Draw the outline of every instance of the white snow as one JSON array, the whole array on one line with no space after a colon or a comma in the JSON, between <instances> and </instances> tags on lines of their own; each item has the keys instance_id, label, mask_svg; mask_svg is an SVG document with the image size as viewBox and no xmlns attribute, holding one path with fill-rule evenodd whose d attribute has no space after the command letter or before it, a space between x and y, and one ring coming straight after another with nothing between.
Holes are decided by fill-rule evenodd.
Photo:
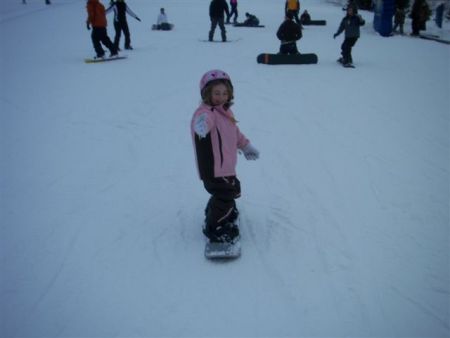
<instances>
[{"instance_id":1,"label":"white snow","mask_svg":"<svg viewBox=\"0 0 450 338\"><path fill-rule=\"evenodd\" d=\"M356 69L344 69L336 63L343 37L331 38L344 14L340 7L322 1L304 0L301 5L316 19L327 19L327 27L306 27L298 48L303 52L315 52L319 57L318 65L270 66L255 63L260 52L277 52L279 44L274 34L283 17L283 1L249 0L239 1L240 19L246 11L257 15L265 29L227 28L232 43L203 43L209 29L208 0L127 1L142 23L128 17L134 48L126 60L86 65L82 59L95 55L85 23L85 1L55 0L47 7L42 0L29 0L26 6L18 0L2 0L0 7L0 174L0 275L1 337L450 337L449 189L450 131L450 46L409 36L381 37L372 29L373 13L361 12L367 23L353 51ZM242 257L226 264L208 261L203 256L204 239L200 229L208 196L197 176L189 128L190 119L200 100L198 83L203 72L218 67L230 73L236 90L234 110L241 129L261 152L261 159L252 163L239 156L238 171L244 196L237 201L241 212ZM149 30L163 6L176 29L170 33ZM109 15L109 35L113 38L112 19ZM448 34L448 21L442 33ZM411 31L409 20L404 29Z\"/></svg>"}]
</instances>

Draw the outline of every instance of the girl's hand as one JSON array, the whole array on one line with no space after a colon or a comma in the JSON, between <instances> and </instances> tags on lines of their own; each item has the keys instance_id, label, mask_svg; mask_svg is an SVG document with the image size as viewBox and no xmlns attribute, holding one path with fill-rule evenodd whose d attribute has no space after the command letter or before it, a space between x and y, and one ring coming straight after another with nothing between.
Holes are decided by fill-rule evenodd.
<instances>
[{"instance_id":1,"label":"girl's hand","mask_svg":"<svg viewBox=\"0 0 450 338\"><path fill-rule=\"evenodd\" d=\"M249 143L242 149L242 150L246 159L249 160L255 160L259 158L259 151L255 148Z\"/></svg>"}]
</instances>

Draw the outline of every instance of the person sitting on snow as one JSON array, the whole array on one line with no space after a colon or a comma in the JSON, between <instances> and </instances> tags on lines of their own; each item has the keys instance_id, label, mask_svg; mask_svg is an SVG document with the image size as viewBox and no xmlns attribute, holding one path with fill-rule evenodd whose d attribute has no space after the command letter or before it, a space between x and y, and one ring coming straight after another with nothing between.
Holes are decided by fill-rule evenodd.
<instances>
[{"instance_id":1,"label":"person sitting on snow","mask_svg":"<svg viewBox=\"0 0 450 338\"><path fill-rule=\"evenodd\" d=\"M256 16L251 14L247 12L246 14L245 12L246 19L243 24L246 26L252 26L250 27L258 26L259 24L259 20Z\"/></svg>"},{"instance_id":2,"label":"person sitting on snow","mask_svg":"<svg viewBox=\"0 0 450 338\"><path fill-rule=\"evenodd\" d=\"M168 19L164 8L160 8L160 13L157 19L156 29L159 30L169 30L171 29L171 25L168 23Z\"/></svg>"}]
</instances>

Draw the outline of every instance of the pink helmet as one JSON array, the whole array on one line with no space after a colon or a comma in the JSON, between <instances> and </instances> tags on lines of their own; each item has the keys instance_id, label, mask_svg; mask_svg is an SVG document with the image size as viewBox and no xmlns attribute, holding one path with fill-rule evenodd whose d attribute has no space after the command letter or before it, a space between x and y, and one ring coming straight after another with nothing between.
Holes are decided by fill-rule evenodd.
<instances>
[{"instance_id":1,"label":"pink helmet","mask_svg":"<svg viewBox=\"0 0 450 338\"><path fill-rule=\"evenodd\" d=\"M200 91L202 91L210 81L216 80L220 79L227 80L231 83L231 79L227 73L221 70L215 69L216 70L211 70L205 73L202 77L200 81Z\"/></svg>"}]
</instances>

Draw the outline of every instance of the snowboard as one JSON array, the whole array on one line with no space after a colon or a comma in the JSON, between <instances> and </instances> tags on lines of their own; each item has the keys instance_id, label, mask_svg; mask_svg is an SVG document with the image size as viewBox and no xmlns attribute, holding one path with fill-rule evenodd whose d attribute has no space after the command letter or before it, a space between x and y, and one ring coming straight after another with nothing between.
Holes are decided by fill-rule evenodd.
<instances>
[{"instance_id":1,"label":"snowboard","mask_svg":"<svg viewBox=\"0 0 450 338\"><path fill-rule=\"evenodd\" d=\"M233 27L242 27L257 28L262 28L266 26L262 25L258 25L254 26L247 25L243 23L237 23L233 24Z\"/></svg>"},{"instance_id":2,"label":"snowboard","mask_svg":"<svg viewBox=\"0 0 450 338\"><path fill-rule=\"evenodd\" d=\"M302 25L306 26L310 26L314 25L319 26L325 26L326 24L326 20L311 20L306 22L302 22L301 21Z\"/></svg>"},{"instance_id":3,"label":"snowboard","mask_svg":"<svg viewBox=\"0 0 450 338\"><path fill-rule=\"evenodd\" d=\"M87 58L84 60L86 64L87 63L99 63L104 62L117 60L126 59L127 57L126 55L122 55L120 56L106 57L97 59L91 58Z\"/></svg>"},{"instance_id":4,"label":"snowboard","mask_svg":"<svg viewBox=\"0 0 450 338\"><path fill-rule=\"evenodd\" d=\"M450 44L450 40L448 40L444 39L437 35L429 34L419 34L420 38L428 40L432 40L438 42L446 44Z\"/></svg>"},{"instance_id":5,"label":"snowboard","mask_svg":"<svg viewBox=\"0 0 450 338\"><path fill-rule=\"evenodd\" d=\"M204 254L207 259L235 259L241 256L241 245L239 240L237 240L232 243L226 243L228 242L223 243L211 242L208 240L205 246Z\"/></svg>"},{"instance_id":6,"label":"snowboard","mask_svg":"<svg viewBox=\"0 0 450 338\"><path fill-rule=\"evenodd\" d=\"M210 41L207 39L199 39L200 42L217 43L223 43L236 42L242 40L239 38L235 39L227 39L226 41L218 40L214 40Z\"/></svg>"},{"instance_id":7,"label":"snowboard","mask_svg":"<svg viewBox=\"0 0 450 338\"><path fill-rule=\"evenodd\" d=\"M317 55L313 53L303 54L290 55L282 54L278 54L262 53L257 56L257 61L258 63L274 65L285 64L317 64L318 60Z\"/></svg>"}]
</instances>

